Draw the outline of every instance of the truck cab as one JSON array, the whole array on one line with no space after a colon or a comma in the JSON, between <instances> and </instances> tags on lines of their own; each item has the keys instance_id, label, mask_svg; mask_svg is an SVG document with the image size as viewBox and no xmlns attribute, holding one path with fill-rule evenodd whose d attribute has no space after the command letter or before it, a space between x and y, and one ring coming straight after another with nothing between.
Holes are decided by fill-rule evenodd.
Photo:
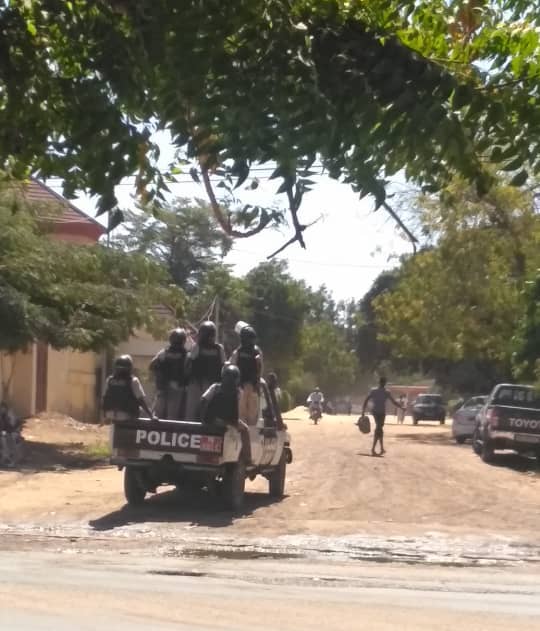
<instances>
[{"instance_id":1,"label":"truck cab","mask_svg":"<svg viewBox=\"0 0 540 631\"><path fill-rule=\"evenodd\" d=\"M129 505L141 504L148 493L155 493L160 485L173 485L178 487L205 488L221 496L229 509L238 510L242 508L246 478L253 479L260 474L268 480L270 494L278 498L284 495L286 468L292 461L292 453L288 431L274 405L275 400L265 382L260 380L260 393L259 418L256 425L249 427L252 458L252 464L244 463L241 454L241 440L239 431L232 425L203 423L199 421L152 420L143 418L114 423L111 429L111 462L124 472L124 494Z\"/></svg>"}]
</instances>

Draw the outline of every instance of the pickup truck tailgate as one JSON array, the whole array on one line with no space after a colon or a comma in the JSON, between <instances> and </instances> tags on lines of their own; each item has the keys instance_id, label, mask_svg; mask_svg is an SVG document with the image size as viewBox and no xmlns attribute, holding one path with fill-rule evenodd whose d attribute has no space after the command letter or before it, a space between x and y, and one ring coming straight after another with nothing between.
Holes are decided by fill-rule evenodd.
<instances>
[{"instance_id":1,"label":"pickup truck tailgate","mask_svg":"<svg viewBox=\"0 0 540 631\"><path fill-rule=\"evenodd\" d=\"M223 454L224 434L225 430L196 422L176 421L153 421L140 419L136 421L118 422L113 425L111 437L112 457L113 462L123 459L141 459L158 460L167 455L180 462L199 462L207 460L218 459Z\"/></svg>"},{"instance_id":2,"label":"pickup truck tailgate","mask_svg":"<svg viewBox=\"0 0 540 631\"><path fill-rule=\"evenodd\" d=\"M527 408L501 405L494 405L491 412L497 416L497 430L528 434L536 434L540 439L540 409Z\"/></svg>"}]
</instances>

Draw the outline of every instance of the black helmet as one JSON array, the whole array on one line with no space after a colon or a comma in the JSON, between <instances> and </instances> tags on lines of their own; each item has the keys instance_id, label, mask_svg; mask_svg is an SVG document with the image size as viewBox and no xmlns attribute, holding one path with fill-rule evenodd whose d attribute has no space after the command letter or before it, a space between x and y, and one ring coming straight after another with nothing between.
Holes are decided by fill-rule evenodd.
<instances>
[{"instance_id":1,"label":"black helmet","mask_svg":"<svg viewBox=\"0 0 540 631\"><path fill-rule=\"evenodd\" d=\"M169 334L169 343L174 346L183 346L185 343L187 338L186 331L182 328L176 328L171 330Z\"/></svg>"},{"instance_id":2,"label":"black helmet","mask_svg":"<svg viewBox=\"0 0 540 631\"><path fill-rule=\"evenodd\" d=\"M221 381L224 386L231 388L237 388L240 383L240 372L237 366L233 364L227 363L223 366L221 373Z\"/></svg>"},{"instance_id":3,"label":"black helmet","mask_svg":"<svg viewBox=\"0 0 540 631\"><path fill-rule=\"evenodd\" d=\"M255 342L257 336L255 331L253 327L249 326L246 326L241 329L240 334L240 338L241 342Z\"/></svg>"},{"instance_id":4,"label":"black helmet","mask_svg":"<svg viewBox=\"0 0 540 631\"><path fill-rule=\"evenodd\" d=\"M211 321L204 321L200 326L198 330L198 342L204 342L208 341L212 338L215 337L217 332L215 324Z\"/></svg>"},{"instance_id":5,"label":"black helmet","mask_svg":"<svg viewBox=\"0 0 540 631\"><path fill-rule=\"evenodd\" d=\"M127 354L119 356L115 359L114 364L114 368L124 373L130 373L133 369L133 360L131 356Z\"/></svg>"}]
</instances>

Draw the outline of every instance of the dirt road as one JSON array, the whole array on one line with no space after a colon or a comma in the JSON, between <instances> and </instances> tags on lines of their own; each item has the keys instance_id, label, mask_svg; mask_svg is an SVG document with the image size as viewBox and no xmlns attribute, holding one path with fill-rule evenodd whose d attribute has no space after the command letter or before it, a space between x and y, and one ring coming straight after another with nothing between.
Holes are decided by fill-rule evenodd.
<instances>
[{"instance_id":1,"label":"dirt road","mask_svg":"<svg viewBox=\"0 0 540 631\"><path fill-rule=\"evenodd\" d=\"M360 434L349 416L325 416L320 426L312 426L301 408L287 415L295 459L288 469L287 496L282 502L270 502L264 479L249 483L245 513L236 518L215 512L204 497L180 498L175 492L165 491L147 501L147 505L136 514L124 508L121 473L99 462L99 455L107 430L43 420L29 425L26 431L30 449L30 468L19 472L0 472L0 524L59 525L69 523L85 524L102 533L130 523L174 526L178 529L195 528L200 532L271 537L279 535L314 535L329 536L359 534L416 536L436 530L452 534L481 534L487 531L538 541L540 474L536 461L501 454L495 466L486 465L473 454L469 444L458 446L452 441L449 427L429 424L419 426L388 424L386 431L387 455L382 458L370 457L370 438Z\"/></svg>"},{"instance_id":2,"label":"dirt road","mask_svg":"<svg viewBox=\"0 0 540 631\"><path fill-rule=\"evenodd\" d=\"M159 631L250 631L255 628L264 631L310 631L323 628L345 631L433 630L450 631L461 628L470 631L531 631L538 629L540 618L540 583L537 575L522 571L467 569L415 568L289 561L228 561L213 559L192 560L125 557L114 555L100 556L54 555L35 552L30 555L0 553L0 629L24 631L91 631L108 628L124 631L154 630Z\"/></svg>"}]
</instances>

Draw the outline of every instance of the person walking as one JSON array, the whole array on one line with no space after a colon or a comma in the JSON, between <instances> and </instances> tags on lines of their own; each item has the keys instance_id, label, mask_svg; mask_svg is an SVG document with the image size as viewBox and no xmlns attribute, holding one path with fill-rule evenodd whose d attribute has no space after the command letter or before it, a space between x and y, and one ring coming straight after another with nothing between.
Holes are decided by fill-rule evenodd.
<instances>
[{"instance_id":1,"label":"person walking","mask_svg":"<svg viewBox=\"0 0 540 631\"><path fill-rule=\"evenodd\" d=\"M387 381L385 377L380 377L378 387L371 390L364 402L362 410L362 416L364 416L368 403L371 402L371 408L375 423L375 427L373 443L371 452L373 456L379 456L385 454L384 443L384 433L383 429L385 421L386 411L386 403L389 399L396 407L402 408L401 404L395 401L390 392L386 388ZM377 443L380 443L380 450L378 454L376 449Z\"/></svg>"},{"instance_id":2,"label":"person walking","mask_svg":"<svg viewBox=\"0 0 540 631\"><path fill-rule=\"evenodd\" d=\"M406 394L401 394L398 400L401 407L397 409L397 420L399 424L403 424L405 417L406 411L408 404L408 400Z\"/></svg>"}]
</instances>

